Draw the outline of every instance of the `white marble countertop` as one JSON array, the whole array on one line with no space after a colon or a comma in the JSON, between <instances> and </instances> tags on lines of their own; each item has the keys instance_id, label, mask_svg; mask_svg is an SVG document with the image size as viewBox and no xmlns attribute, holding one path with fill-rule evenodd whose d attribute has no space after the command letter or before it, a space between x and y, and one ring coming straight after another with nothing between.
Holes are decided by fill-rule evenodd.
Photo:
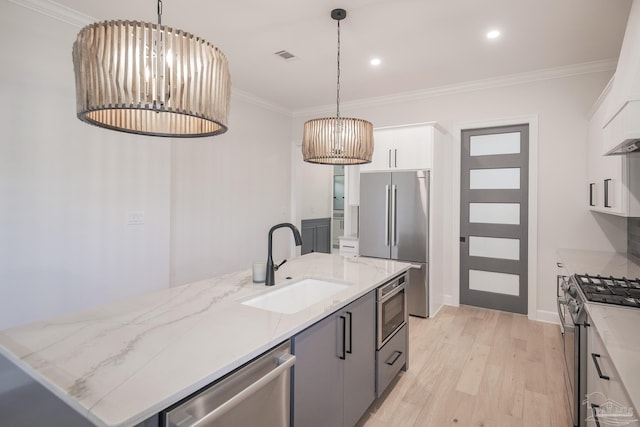
<instances>
[{"instance_id":1,"label":"white marble countertop","mask_svg":"<svg viewBox=\"0 0 640 427\"><path fill-rule=\"evenodd\" d=\"M638 339L637 330L640 326L640 310L595 303L587 303L586 307L591 317L593 325L602 339L614 366L637 412L640 408L640 339ZM559 260L564 264L568 275L573 273L632 278L640 277L640 263L624 254L612 252L569 250L558 250Z\"/></svg>"},{"instance_id":2,"label":"white marble countertop","mask_svg":"<svg viewBox=\"0 0 640 427\"><path fill-rule=\"evenodd\" d=\"M393 261L313 253L288 260L276 274L276 286L272 288L252 283L250 270L227 275L153 293L48 321L0 331L0 352L97 426L133 426L212 382L380 285L389 278L409 268L409 264ZM322 278L350 283L349 288L294 314L280 314L243 305L239 301L305 277Z\"/></svg>"}]
</instances>

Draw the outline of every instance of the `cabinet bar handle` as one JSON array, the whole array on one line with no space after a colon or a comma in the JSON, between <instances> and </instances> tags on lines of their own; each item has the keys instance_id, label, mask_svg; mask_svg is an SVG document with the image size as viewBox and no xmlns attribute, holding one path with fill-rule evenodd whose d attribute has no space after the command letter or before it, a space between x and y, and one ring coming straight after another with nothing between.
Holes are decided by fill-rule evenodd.
<instances>
[{"instance_id":1,"label":"cabinet bar handle","mask_svg":"<svg viewBox=\"0 0 640 427\"><path fill-rule=\"evenodd\" d=\"M598 408L600 408L600 406L592 403L591 406L592 413L594 422L595 422L596 427L601 427L598 416L597 409Z\"/></svg>"},{"instance_id":2,"label":"cabinet bar handle","mask_svg":"<svg viewBox=\"0 0 640 427\"><path fill-rule=\"evenodd\" d=\"M394 165L397 169L397 149L394 149Z\"/></svg>"},{"instance_id":3,"label":"cabinet bar handle","mask_svg":"<svg viewBox=\"0 0 640 427\"><path fill-rule=\"evenodd\" d=\"M389 149L388 152L388 163L390 169L391 167L391 149Z\"/></svg>"},{"instance_id":4,"label":"cabinet bar handle","mask_svg":"<svg viewBox=\"0 0 640 427\"><path fill-rule=\"evenodd\" d=\"M402 354L403 353L399 351L395 351L392 355L385 363L390 366L392 366L398 359Z\"/></svg>"},{"instance_id":5,"label":"cabinet bar handle","mask_svg":"<svg viewBox=\"0 0 640 427\"><path fill-rule=\"evenodd\" d=\"M349 317L349 350L346 351L347 354L352 354L352 346L353 342L352 337L353 332L352 321L353 314L350 312L346 312L346 313Z\"/></svg>"},{"instance_id":6,"label":"cabinet bar handle","mask_svg":"<svg viewBox=\"0 0 640 427\"><path fill-rule=\"evenodd\" d=\"M600 367L597 359L601 357L601 355L599 354L592 353L592 358L596 368L598 374L601 379L610 380L610 377L603 374Z\"/></svg>"},{"instance_id":7,"label":"cabinet bar handle","mask_svg":"<svg viewBox=\"0 0 640 427\"><path fill-rule=\"evenodd\" d=\"M595 183L590 183L589 186L589 206L595 206L593 202L593 188L595 185Z\"/></svg>"},{"instance_id":8,"label":"cabinet bar handle","mask_svg":"<svg viewBox=\"0 0 640 427\"><path fill-rule=\"evenodd\" d=\"M338 357L342 360L346 360L346 317L344 316L339 316L339 317L342 322L342 355Z\"/></svg>"},{"instance_id":9,"label":"cabinet bar handle","mask_svg":"<svg viewBox=\"0 0 640 427\"><path fill-rule=\"evenodd\" d=\"M604 207L606 208L610 208L613 206L609 205L609 182L612 180L610 179L605 179L604 182Z\"/></svg>"}]
</instances>

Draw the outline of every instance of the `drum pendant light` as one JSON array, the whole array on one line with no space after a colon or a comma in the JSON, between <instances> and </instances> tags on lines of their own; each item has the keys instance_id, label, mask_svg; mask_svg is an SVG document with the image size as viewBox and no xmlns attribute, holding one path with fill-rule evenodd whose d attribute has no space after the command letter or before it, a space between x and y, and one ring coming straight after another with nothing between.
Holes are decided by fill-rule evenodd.
<instances>
[{"instance_id":1,"label":"drum pendant light","mask_svg":"<svg viewBox=\"0 0 640 427\"><path fill-rule=\"evenodd\" d=\"M373 125L368 121L361 119L340 117L340 21L346 17L346 11L342 9L334 9L331 13L331 17L337 21L338 34L337 55L337 95L336 100L337 108L336 117L321 118L309 120L304 124L302 149L304 161L312 163L336 165L353 165L371 162L373 151Z\"/></svg>"},{"instance_id":2,"label":"drum pendant light","mask_svg":"<svg viewBox=\"0 0 640 427\"><path fill-rule=\"evenodd\" d=\"M82 121L104 128L136 134L167 137L203 137L225 133L227 129L231 84L227 59L219 49L204 40L189 33L161 25L162 0L158 0L157 24L134 21L106 21L90 24L80 31L73 46L73 59L76 89L77 117Z\"/></svg>"}]
</instances>

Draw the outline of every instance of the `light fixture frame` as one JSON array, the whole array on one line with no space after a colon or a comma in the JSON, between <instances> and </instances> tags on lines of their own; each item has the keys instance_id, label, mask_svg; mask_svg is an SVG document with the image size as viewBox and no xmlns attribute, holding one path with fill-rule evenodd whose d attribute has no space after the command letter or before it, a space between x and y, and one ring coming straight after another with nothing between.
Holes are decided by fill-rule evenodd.
<instances>
[{"instance_id":1,"label":"light fixture frame","mask_svg":"<svg viewBox=\"0 0 640 427\"><path fill-rule=\"evenodd\" d=\"M123 20L104 21L91 24L81 29L74 44L72 52L75 76L77 117L84 122L104 128L130 133L171 138L188 138L214 136L226 132L230 103L231 83L227 58L219 49L203 39L181 30L162 25L162 0L158 0L158 24Z\"/></svg>"},{"instance_id":2,"label":"light fixture frame","mask_svg":"<svg viewBox=\"0 0 640 427\"><path fill-rule=\"evenodd\" d=\"M310 163L332 165L353 165L371 163L374 146L373 127L372 123L366 120L354 118L340 117L340 21L346 18L347 12L343 9L335 9L331 11L331 18L337 21L338 34L337 57L337 82L336 105L336 117L319 118L306 121L303 130L303 142L302 146L303 160Z\"/></svg>"}]
</instances>

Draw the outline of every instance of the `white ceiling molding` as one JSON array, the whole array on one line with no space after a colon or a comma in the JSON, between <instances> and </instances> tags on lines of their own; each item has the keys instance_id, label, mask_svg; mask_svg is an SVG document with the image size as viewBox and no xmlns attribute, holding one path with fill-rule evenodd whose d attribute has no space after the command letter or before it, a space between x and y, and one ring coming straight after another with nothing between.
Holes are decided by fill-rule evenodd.
<instances>
[{"instance_id":1,"label":"white ceiling molding","mask_svg":"<svg viewBox=\"0 0 640 427\"><path fill-rule=\"evenodd\" d=\"M66 6L50 0L9 0L10 2L34 11L71 25L78 28L82 28L87 25L98 20L90 16L86 15Z\"/></svg>"},{"instance_id":2,"label":"white ceiling molding","mask_svg":"<svg viewBox=\"0 0 640 427\"><path fill-rule=\"evenodd\" d=\"M459 93L490 89L500 87L517 85L539 81L562 78L578 75L616 70L617 59L607 59L562 67L558 67L492 78L436 87L424 90L405 92L387 96L375 97L341 103L342 109L347 110L351 108L376 106L417 100ZM335 105L326 105L299 110L293 113L293 117L303 117L325 113L333 111Z\"/></svg>"},{"instance_id":3,"label":"white ceiling molding","mask_svg":"<svg viewBox=\"0 0 640 427\"><path fill-rule=\"evenodd\" d=\"M341 106L345 111L351 108L381 105L417 100L453 94L522 84L545 80L561 78L584 74L615 70L617 59L603 60L509 75L442 86L421 90L398 93L385 96L366 98L348 102L341 102ZM51 0L9 0L10 2L50 17L78 28L81 28L98 20L90 16ZM232 95L247 102L290 117L302 117L333 112L336 105L332 104L318 106L297 110L290 110L267 100L238 89L232 87Z\"/></svg>"},{"instance_id":4,"label":"white ceiling molding","mask_svg":"<svg viewBox=\"0 0 640 427\"><path fill-rule=\"evenodd\" d=\"M245 101L249 103L266 109L289 117L293 117L293 112L283 107L270 102L266 100L253 95L247 92L237 89L232 86L231 94L232 98L237 98Z\"/></svg>"}]
</instances>

